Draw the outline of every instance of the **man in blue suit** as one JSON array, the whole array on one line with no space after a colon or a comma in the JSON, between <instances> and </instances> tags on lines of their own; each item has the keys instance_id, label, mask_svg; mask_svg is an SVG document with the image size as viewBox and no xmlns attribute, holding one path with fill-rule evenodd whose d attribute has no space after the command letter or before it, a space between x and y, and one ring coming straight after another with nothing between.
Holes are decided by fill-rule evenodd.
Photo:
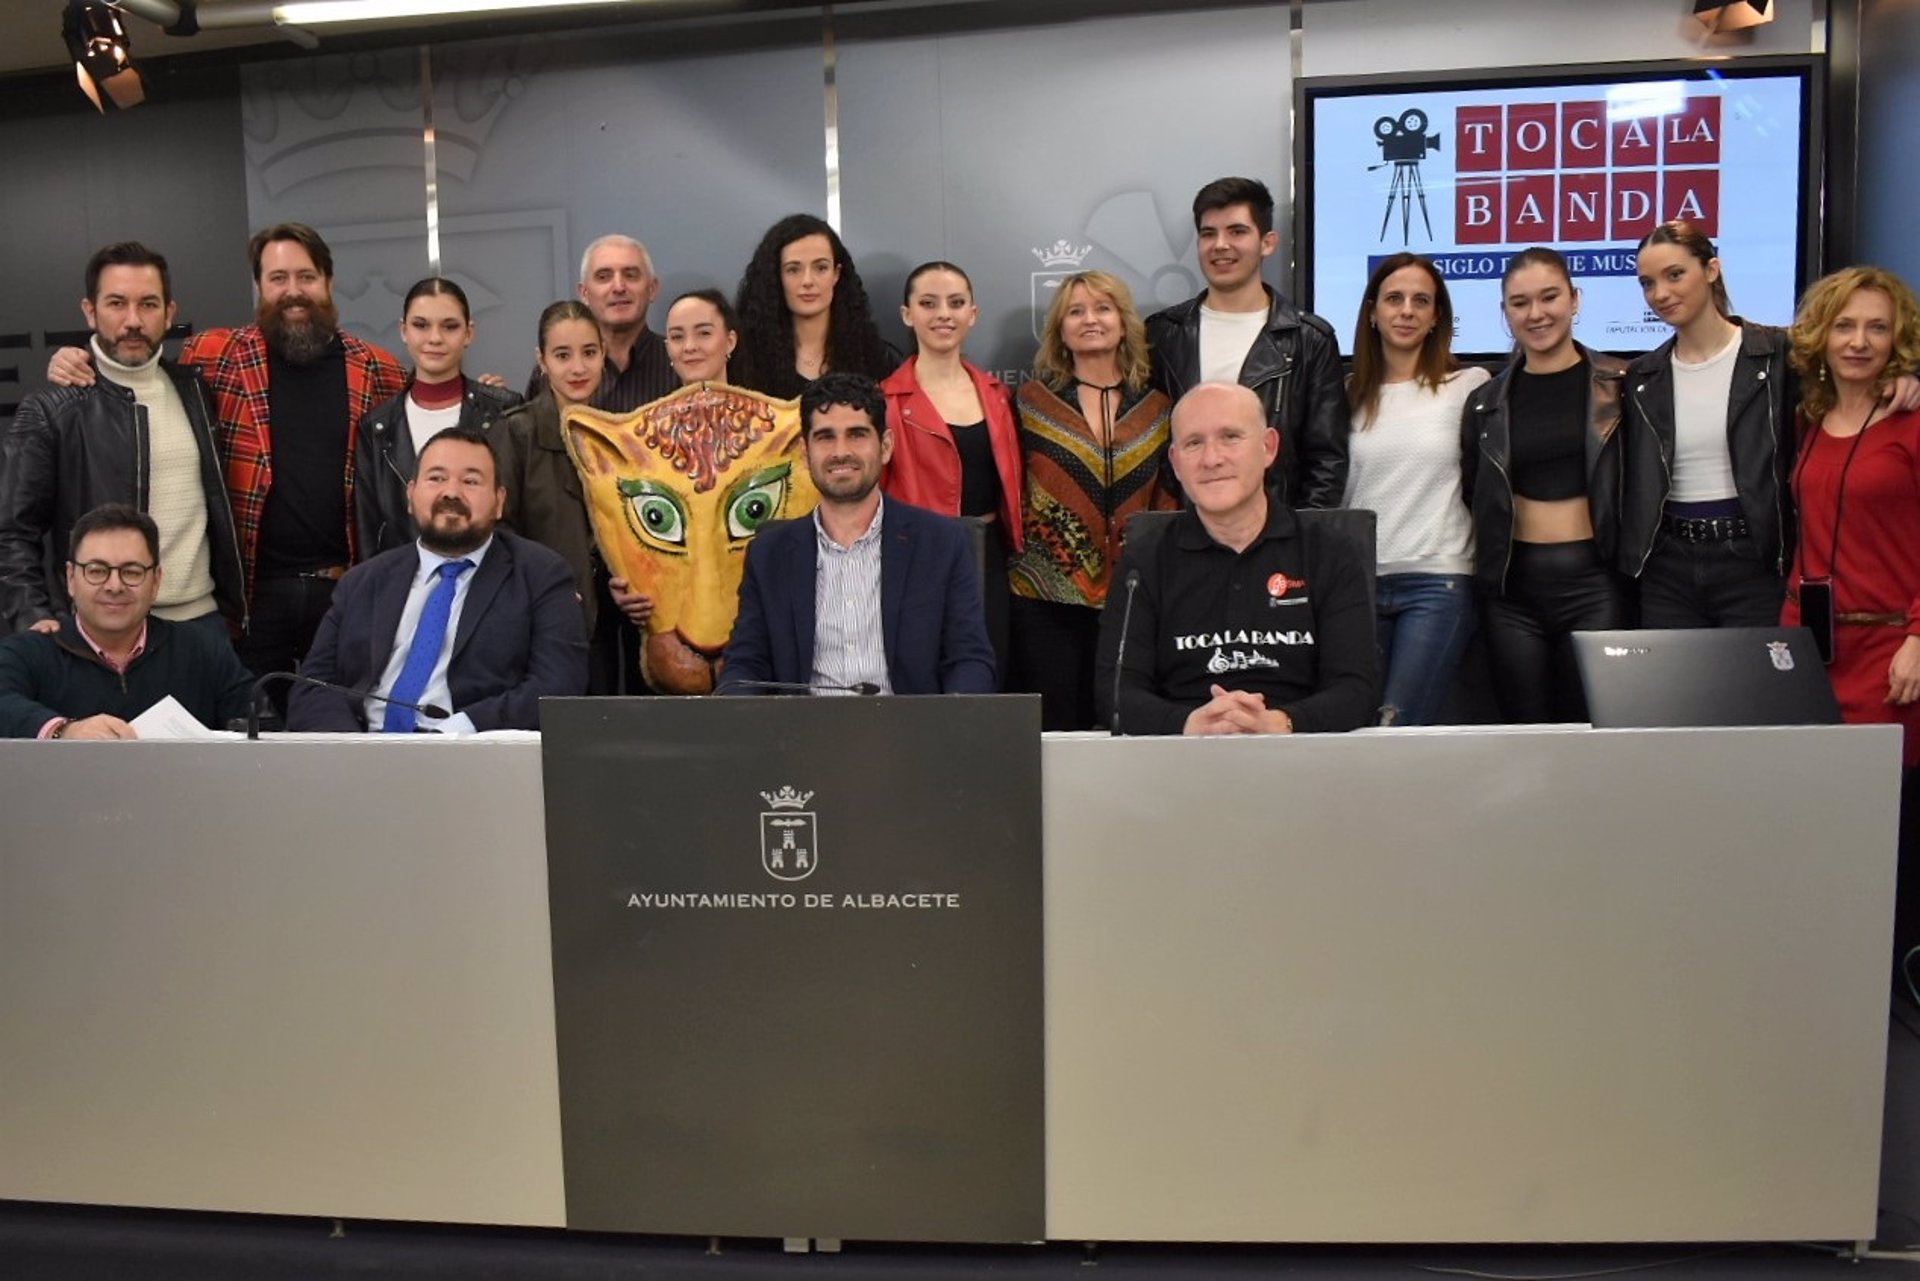
<instances>
[{"instance_id":1,"label":"man in blue suit","mask_svg":"<svg viewBox=\"0 0 1920 1281\"><path fill-rule=\"evenodd\" d=\"M412 732L418 729L460 733L497 729L537 729L540 697L584 695L587 683L587 646L572 571L557 552L495 527L506 503L491 444L479 429L453 427L434 435L417 455L417 474L408 486L409 509L420 532L418 542L389 550L353 568L342 579L299 673L364 692L360 697L298 684L290 700L287 721L291 730ZM419 704L450 713L421 715L402 704Z\"/></svg>"},{"instance_id":2,"label":"man in blue suit","mask_svg":"<svg viewBox=\"0 0 1920 1281\"><path fill-rule=\"evenodd\" d=\"M994 656L986 631L976 568L965 531L958 521L894 500L884 500L877 483L892 450L883 397L870 377L830 372L807 388L800 400L806 462L821 499L812 517L762 527L748 547L736 621L724 655L719 692L764 692L768 684L809 691L917 694L994 692Z\"/></svg>"}]
</instances>

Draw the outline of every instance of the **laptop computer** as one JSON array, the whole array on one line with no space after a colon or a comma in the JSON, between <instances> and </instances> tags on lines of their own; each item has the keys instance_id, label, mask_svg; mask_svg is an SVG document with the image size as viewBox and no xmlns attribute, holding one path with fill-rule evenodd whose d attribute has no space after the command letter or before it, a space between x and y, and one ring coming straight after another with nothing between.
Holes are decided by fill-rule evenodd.
<instances>
[{"instance_id":1,"label":"laptop computer","mask_svg":"<svg viewBox=\"0 0 1920 1281\"><path fill-rule=\"evenodd\" d=\"M1804 628L1722 628L1576 632L1570 637L1588 705L1590 722L1595 728L1837 724L1841 715L1811 633Z\"/></svg>"}]
</instances>

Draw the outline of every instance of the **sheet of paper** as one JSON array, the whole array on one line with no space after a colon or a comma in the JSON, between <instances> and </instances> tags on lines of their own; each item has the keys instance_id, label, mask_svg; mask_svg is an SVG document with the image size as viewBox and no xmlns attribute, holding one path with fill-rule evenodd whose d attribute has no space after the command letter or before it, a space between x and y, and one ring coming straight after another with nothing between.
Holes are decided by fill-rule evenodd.
<instances>
[{"instance_id":1,"label":"sheet of paper","mask_svg":"<svg viewBox=\"0 0 1920 1281\"><path fill-rule=\"evenodd\" d=\"M130 722L140 739L208 739L229 737L205 727L172 696L168 695Z\"/></svg>"}]
</instances>

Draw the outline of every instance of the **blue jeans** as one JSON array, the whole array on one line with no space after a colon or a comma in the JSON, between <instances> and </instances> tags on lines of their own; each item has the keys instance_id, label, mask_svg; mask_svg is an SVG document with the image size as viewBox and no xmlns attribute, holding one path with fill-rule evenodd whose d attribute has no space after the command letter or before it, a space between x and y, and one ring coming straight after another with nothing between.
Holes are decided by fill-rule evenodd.
<instances>
[{"instance_id":1,"label":"blue jeans","mask_svg":"<svg viewBox=\"0 0 1920 1281\"><path fill-rule=\"evenodd\" d=\"M1452 681L1475 624L1475 602L1469 575L1402 573L1379 577L1376 590L1377 636L1384 679L1383 723L1395 725L1431 725L1442 715Z\"/></svg>"}]
</instances>

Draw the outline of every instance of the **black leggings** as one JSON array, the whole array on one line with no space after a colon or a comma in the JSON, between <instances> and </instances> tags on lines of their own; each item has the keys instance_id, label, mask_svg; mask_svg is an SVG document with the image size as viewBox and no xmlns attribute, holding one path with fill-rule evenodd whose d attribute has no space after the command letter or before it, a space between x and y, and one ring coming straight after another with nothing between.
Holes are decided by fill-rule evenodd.
<instances>
[{"instance_id":1,"label":"black leggings","mask_svg":"<svg viewBox=\"0 0 1920 1281\"><path fill-rule=\"evenodd\" d=\"M1546 544L1513 542L1504 594L1484 601L1484 631L1495 691L1504 721L1514 723L1585 721L1588 714L1568 638L1571 631L1620 629L1631 625L1631 599L1624 580L1601 558L1593 540Z\"/></svg>"}]
</instances>

